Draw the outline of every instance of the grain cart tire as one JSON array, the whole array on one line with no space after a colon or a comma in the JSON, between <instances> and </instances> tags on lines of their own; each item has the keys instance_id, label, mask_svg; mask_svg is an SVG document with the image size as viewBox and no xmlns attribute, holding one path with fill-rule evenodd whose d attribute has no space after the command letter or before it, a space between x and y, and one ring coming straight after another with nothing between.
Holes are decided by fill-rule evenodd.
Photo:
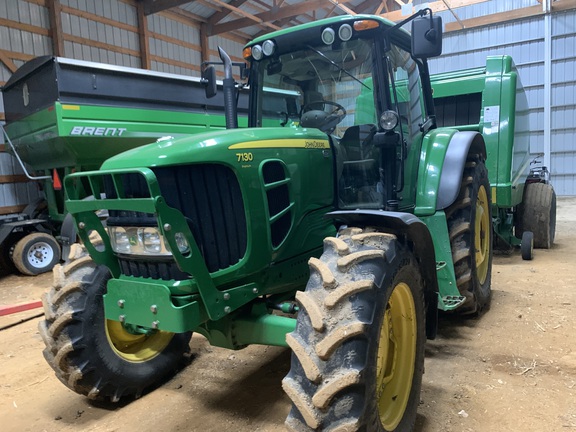
<instances>
[{"instance_id":1,"label":"grain cart tire","mask_svg":"<svg viewBox=\"0 0 576 432\"><path fill-rule=\"evenodd\" d=\"M459 194L456 200L446 211L453 260L457 285L459 293L467 299L457 311L461 313L479 313L485 308L489 307L491 299L491 269L493 251L492 246L492 229L490 187L487 170L483 161L476 157L469 157L466 163Z\"/></svg>"},{"instance_id":2,"label":"grain cart tire","mask_svg":"<svg viewBox=\"0 0 576 432\"><path fill-rule=\"evenodd\" d=\"M42 353L60 380L70 389L91 399L119 401L121 397L139 397L144 390L156 386L179 369L184 363L185 356L189 351L190 333L178 334L156 331L147 334L127 331L120 322L106 320L104 316L103 297L110 274L106 267L96 265L88 255L62 266L58 265L54 270L54 284L51 290L43 296L45 320L39 323L39 331L46 346Z\"/></svg>"},{"instance_id":3,"label":"grain cart tire","mask_svg":"<svg viewBox=\"0 0 576 432\"><path fill-rule=\"evenodd\" d=\"M37 233L28 234L17 242L12 253L12 260L15 266L22 274L31 276L36 275L50 271L60 261L61 255L61 251L60 246L55 238L51 234Z\"/></svg>"},{"instance_id":4,"label":"grain cart tire","mask_svg":"<svg viewBox=\"0 0 576 432\"><path fill-rule=\"evenodd\" d=\"M283 388L292 401L292 408L285 423L290 431L411 431L415 422L420 393L424 363L425 321L424 290L419 268L412 253L392 235L375 232L363 232L359 229L348 229L350 233L325 239L323 256L309 259L311 275L305 292L298 292L296 298L300 305L296 329L287 336L287 342L293 351L290 371L283 381Z\"/></svg>"},{"instance_id":5,"label":"grain cart tire","mask_svg":"<svg viewBox=\"0 0 576 432\"><path fill-rule=\"evenodd\" d=\"M556 219L556 194L551 184L547 183L529 183L526 184L522 203L518 207L516 231L516 236L520 239L525 231L531 231L534 236L534 247L548 249L552 246L555 237Z\"/></svg>"}]
</instances>

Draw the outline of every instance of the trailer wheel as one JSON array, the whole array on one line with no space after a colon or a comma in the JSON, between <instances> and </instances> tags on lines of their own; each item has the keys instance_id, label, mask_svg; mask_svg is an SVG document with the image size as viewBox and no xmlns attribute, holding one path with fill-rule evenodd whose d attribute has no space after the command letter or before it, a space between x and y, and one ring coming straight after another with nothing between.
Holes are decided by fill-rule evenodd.
<instances>
[{"instance_id":1,"label":"trailer wheel","mask_svg":"<svg viewBox=\"0 0 576 432\"><path fill-rule=\"evenodd\" d=\"M491 271L493 250L492 245L492 229L490 187L487 170L483 161L476 157L472 157L467 162L463 173L463 177L458 198L446 211L453 260L457 285L460 294L468 298L458 310L462 313L476 313L489 306L491 299Z\"/></svg>"},{"instance_id":2,"label":"trailer wheel","mask_svg":"<svg viewBox=\"0 0 576 432\"><path fill-rule=\"evenodd\" d=\"M25 235L19 232L17 233L13 232L2 242L0 250L0 267L4 274L8 274L15 273L17 270L12 259L12 254L16 243Z\"/></svg>"},{"instance_id":3,"label":"trailer wheel","mask_svg":"<svg viewBox=\"0 0 576 432\"><path fill-rule=\"evenodd\" d=\"M551 184L547 183L529 183L525 185L524 195L522 203L518 206L516 230L516 236L520 239L525 231L531 231L534 236L534 247L539 248L549 249L554 242L556 223L556 194Z\"/></svg>"},{"instance_id":4,"label":"trailer wheel","mask_svg":"<svg viewBox=\"0 0 576 432\"><path fill-rule=\"evenodd\" d=\"M141 328L130 332L118 322L106 320L104 315L103 298L110 275L106 267L96 265L88 255L62 266L56 266L54 270L54 287L43 296L45 320L39 323L39 331L46 346L43 352L45 358L60 380L70 389L91 399L117 401L124 397L139 397L144 390L159 385L163 380L176 372L184 363L185 356L188 352L191 333L177 334Z\"/></svg>"},{"instance_id":5,"label":"trailer wheel","mask_svg":"<svg viewBox=\"0 0 576 432\"><path fill-rule=\"evenodd\" d=\"M283 381L283 387L292 401L292 408L286 421L289 430L298 431L411 431L415 422L420 393L424 362L425 326L424 290L418 266L411 252L392 235L354 229L338 238L328 237L324 242L324 252L320 259L310 258L311 275L305 291L297 293L300 310L295 331L287 335L287 342L293 351L290 371Z\"/></svg>"},{"instance_id":6,"label":"trailer wheel","mask_svg":"<svg viewBox=\"0 0 576 432\"><path fill-rule=\"evenodd\" d=\"M533 255L534 237L532 231L524 231L522 235L521 244L521 255L523 260L533 260Z\"/></svg>"},{"instance_id":7,"label":"trailer wheel","mask_svg":"<svg viewBox=\"0 0 576 432\"><path fill-rule=\"evenodd\" d=\"M12 255L12 260L16 268L23 274L32 276L50 271L60 261L61 255L60 245L52 235L44 233L33 233L25 236L16 243Z\"/></svg>"}]
</instances>

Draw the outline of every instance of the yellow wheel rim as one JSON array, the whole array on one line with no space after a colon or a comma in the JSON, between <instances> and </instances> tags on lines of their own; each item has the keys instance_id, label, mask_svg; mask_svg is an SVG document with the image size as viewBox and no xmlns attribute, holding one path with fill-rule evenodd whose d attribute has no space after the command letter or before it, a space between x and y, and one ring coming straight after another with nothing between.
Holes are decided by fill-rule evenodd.
<instances>
[{"instance_id":1,"label":"yellow wheel rim","mask_svg":"<svg viewBox=\"0 0 576 432\"><path fill-rule=\"evenodd\" d=\"M107 337L111 347L118 356L127 361L137 363L149 361L158 355L165 349L172 339L174 333L165 332L159 331L149 335L139 334L133 334L127 331L119 321L106 320L105 328Z\"/></svg>"},{"instance_id":2,"label":"yellow wheel rim","mask_svg":"<svg viewBox=\"0 0 576 432\"><path fill-rule=\"evenodd\" d=\"M402 282L395 286L387 305L381 329L378 348L376 394L380 420L386 430L394 430L401 421L407 406L413 381L417 336L417 326L414 302L410 288L406 283Z\"/></svg>"},{"instance_id":3,"label":"yellow wheel rim","mask_svg":"<svg viewBox=\"0 0 576 432\"><path fill-rule=\"evenodd\" d=\"M486 280L488 271L491 236L491 226L488 197L484 186L480 186L476 202L475 229L475 237L474 241L476 266L479 281L482 285Z\"/></svg>"}]
</instances>

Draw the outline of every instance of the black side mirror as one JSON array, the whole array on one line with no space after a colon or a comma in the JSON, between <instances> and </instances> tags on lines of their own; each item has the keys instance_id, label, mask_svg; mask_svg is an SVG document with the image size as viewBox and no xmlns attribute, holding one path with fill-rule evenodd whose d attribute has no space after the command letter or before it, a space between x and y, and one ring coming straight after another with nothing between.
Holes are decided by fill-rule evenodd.
<instances>
[{"instance_id":1,"label":"black side mirror","mask_svg":"<svg viewBox=\"0 0 576 432\"><path fill-rule=\"evenodd\" d=\"M416 58L429 58L439 56L442 52L442 18L436 15L432 16L417 18L412 21L412 55Z\"/></svg>"},{"instance_id":2,"label":"black side mirror","mask_svg":"<svg viewBox=\"0 0 576 432\"><path fill-rule=\"evenodd\" d=\"M208 65L202 72L201 82L205 87L206 98L210 99L210 98L214 97L217 93L216 74L215 67L212 65Z\"/></svg>"}]
</instances>

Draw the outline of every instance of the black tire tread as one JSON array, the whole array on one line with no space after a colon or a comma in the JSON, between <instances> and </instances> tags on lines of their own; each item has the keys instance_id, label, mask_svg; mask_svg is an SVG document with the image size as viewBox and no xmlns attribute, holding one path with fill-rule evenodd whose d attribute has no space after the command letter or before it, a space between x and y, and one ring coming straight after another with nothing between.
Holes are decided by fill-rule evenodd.
<instances>
[{"instance_id":1,"label":"black tire tread","mask_svg":"<svg viewBox=\"0 0 576 432\"><path fill-rule=\"evenodd\" d=\"M105 267L96 265L89 256L82 252L64 265L57 265L53 270L54 282L51 290L44 294L43 301L45 319L39 323L39 333L45 344L44 357L62 383L72 390L91 399L118 401L124 396L138 397L145 389L159 384L163 378L177 371L189 349L188 343L191 334L176 335L165 350L167 356L153 365L163 367L167 370L155 370L141 382L126 375L128 371L140 367L136 363L120 367L109 365L97 342L100 338L96 334L91 320L97 321L94 308L98 307L93 300L98 294L99 284L109 272ZM156 362L157 356L147 363ZM105 319L101 318L103 329ZM115 362L122 361L115 357ZM106 347L110 352L112 348Z\"/></svg>"},{"instance_id":2,"label":"black tire tread","mask_svg":"<svg viewBox=\"0 0 576 432\"><path fill-rule=\"evenodd\" d=\"M356 295L374 295L376 287L373 277L364 269L363 264L373 265L394 259L396 251L381 249L397 238L392 235L349 228L341 231L339 238L327 238L324 242L324 253L320 259L310 258L311 277L306 292L298 292L297 299L301 306L296 331L287 335L287 343L293 349L292 368L281 384L294 405L286 421L287 429L293 431L353 432L359 430L371 430L369 415L365 413L361 419L351 414L344 414L342 418L327 420L341 395L366 385L366 374L361 370L346 367L339 359L346 350L342 346L366 336L368 323L362 321L353 311L350 298ZM423 291L422 298L414 300L424 302Z\"/></svg>"},{"instance_id":3,"label":"black tire tread","mask_svg":"<svg viewBox=\"0 0 576 432\"><path fill-rule=\"evenodd\" d=\"M492 245L489 246L489 266L485 284L481 284L476 275L476 268L474 246L474 225L476 198L477 191L482 184L485 188L488 197L490 201L490 187L485 166L479 155L469 155L465 166L459 193L455 202L445 210L447 221L457 288L460 294L466 298L465 303L457 310L462 313L476 313L490 306L491 292L490 286L491 278ZM487 208L491 209L490 202Z\"/></svg>"},{"instance_id":4,"label":"black tire tread","mask_svg":"<svg viewBox=\"0 0 576 432\"><path fill-rule=\"evenodd\" d=\"M540 248L547 249L551 248L554 242L556 218L556 196L552 185L548 183L526 183L522 204L519 205L518 214L518 222L516 228L516 236L520 239L525 231L531 231L534 236L534 248Z\"/></svg>"}]
</instances>

